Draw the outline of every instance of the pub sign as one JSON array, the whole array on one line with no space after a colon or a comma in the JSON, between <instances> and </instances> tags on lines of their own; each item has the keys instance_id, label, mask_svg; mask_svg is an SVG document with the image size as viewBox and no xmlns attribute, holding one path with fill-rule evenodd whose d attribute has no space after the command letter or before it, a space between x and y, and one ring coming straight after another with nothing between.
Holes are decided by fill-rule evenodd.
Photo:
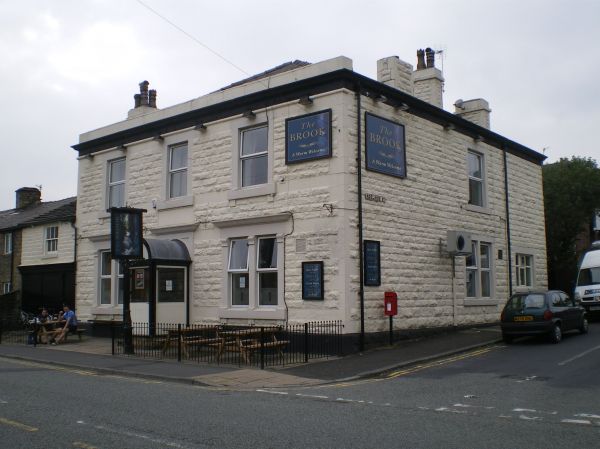
<instances>
[{"instance_id":1,"label":"pub sign","mask_svg":"<svg viewBox=\"0 0 600 449\"><path fill-rule=\"evenodd\" d=\"M286 159L286 164L298 163L311 160L331 157L332 152L331 129L331 109L286 119L286 149L285 153Z\"/></svg>"},{"instance_id":2,"label":"pub sign","mask_svg":"<svg viewBox=\"0 0 600 449\"><path fill-rule=\"evenodd\" d=\"M110 208L111 218L111 255L112 259L136 259L143 258L142 239L142 213L147 211L143 209L125 208Z\"/></svg>"},{"instance_id":3,"label":"pub sign","mask_svg":"<svg viewBox=\"0 0 600 449\"><path fill-rule=\"evenodd\" d=\"M324 300L323 270L323 261L315 261L313 262L302 262L302 298L312 300Z\"/></svg>"},{"instance_id":4,"label":"pub sign","mask_svg":"<svg viewBox=\"0 0 600 449\"><path fill-rule=\"evenodd\" d=\"M364 240L363 244L364 264L364 286L380 286L381 284L380 250L380 241Z\"/></svg>"},{"instance_id":5,"label":"pub sign","mask_svg":"<svg viewBox=\"0 0 600 449\"><path fill-rule=\"evenodd\" d=\"M367 170L375 171L389 175L402 178L406 177L405 142L405 129L403 125L391 121L374 115L369 113L365 113L366 130L365 135L366 159L366 166Z\"/></svg>"}]
</instances>

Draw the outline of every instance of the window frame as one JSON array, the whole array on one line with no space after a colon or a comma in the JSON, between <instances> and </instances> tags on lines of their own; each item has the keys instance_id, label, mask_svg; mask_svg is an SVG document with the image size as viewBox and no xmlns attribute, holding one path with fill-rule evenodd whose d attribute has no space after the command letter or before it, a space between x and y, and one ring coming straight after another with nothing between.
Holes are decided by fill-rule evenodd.
<instances>
[{"instance_id":1,"label":"window frame","mask_svg":"<svg viewBox=\"0 0 600 449\"><path fill-rule=\"evenodd\" d=\"M249 308L250 306L250 263L249 245L250 243L248 238L233 238L229 240L229 248L227 272L229 287L228 302L230 307L235 308ZM238 275L242 275L246 274L247 283L246 287L248 294L248 304L234 304L233 300L234 288L234 283L235 279L239 279ZM241 268L231 268L234 242L246 242L246 258L245 267Z\"/></svg>"},{"instance_id":2,"label":"window frame","mask_svg":"<svg viewBox=\"0 0 600 449\"><path fill-rule=\"evenodd\" d=\"M534 258L533 254L529 254L520 252L516 252L515 255L515 287L533 288L534 284ZM527 274L529 271L529 277L530 283L523 282L522 275L522 270L525 276L525 282L527 279ZM524 265L521 263L525 261Z\"/></svg>"},{"instance_id":3,"label":"window frame","mask_svg":"<svg viewBox=\"0 0 600 449\"><path fill-rule=\"evenodd\" d=\"M486 195L485 154L481 152L470 149L467 152L467 165L468 187L468 199L467 204L474 207L485 208L487 204ZM471 181L478 182L481 187L481 204L478 204L472 201L471 192ZM479 161L479 167L481 175L479 178L475 176L470 174L470 169L469 158L471 154L477 157Z\"/></svg>"},{"instance_id":4,"label":"window frame","mask_svg":"<svg viewBox=\"0 0 600 449\"><path fill-rule=\"evenodd\" d=\"M495 292L495 270L493 258L494 250L494 244L490 241L472 239L472 252L471 257L475 263L474 265L467 265L468 255L465 259L465 298L468 300L490 300L494 298ZM469 272L475 272L475 296L469 296L467 282L469 278ZM483 296L482 293L483 275L487 272L489 279L489 296ZM482 264L481 248L484 246L488 248L488 267L483 267Z\"/></svg>"},{"instance_id":5,"label":"window frame","mask_svg":"<svg viewBox=\"0 0 600 449\"><path fill-rule=\"evenodd\" d=\"M4 243L3 247L4 253L5 255L12 254L13 250L13 233L11 232L8 232L4 233Z\"/></svg>"},{"instance_id":6,"label":"window frame","mask_svg":"<svg viewBox=\"0 0 600 449\"><path fill-rule=\"evenodd\" d=\"M123 265L120 261L110 258L111 251L106 249L102 249L98 251L98 286L97 305L100 307L117 307L123 304L124 275ZM102 302L103 298L102 293L102 281L110 280L109 295L109 302ZM104 255L108 255L109 259L109 262L108 266L110 270L108 274L103 272L104 265L103 260Z\"/></svg>"},{"instance_id":7,"label":"window frame","mask_svg":"<svg viewBox=\"0 0 600 449\"><path fill-rule=\"evenodd\" d=\"M239 185L241 189L251 188L265 185L269 183L269 124L267 123L241 129L239 131L239 150L238 154L239 158ZM259 158L265 158L266 162L266 177L265 182L253 184L244 185L244 162L253 159L257 159ZM253 131L265 128L266 136L266 146L264 150L247 155L244 155L244 134Z\"/></svg>"},{"instance_id":8,"label":"window frame","mask_svg":"<svg viewBox=\"0 0 600 449\"><path fill-rule=\"evenodd\" d=\"M52 225L44 227L44 253L51 255L57 254L58 250L59 236L59 225ZM51 230L56 230L55 235L48 235L51 234L55 234Z\"/></svg>"},{"instance_id":9,"label":"window frame","mask_svg":"<svg viewBox=\"0 0 600 449\"><path fill-rule=\"evenodd\" d=\"M276 300L275 304L261 304L261 297L260 293L261 289L261 278L263 274L267 274L278 273L279 267L279 261L277 257L278 246L277 237L273 235L271 236L260 236L256 238L256 267L255 265L256 273L256 300L258 308L268 307L272 308L277 306L279 302L278 295L276 295ZM264 268L260 268L260 263L261 248L260 243L264 240L274 240L274 248L276 259L276 263L275 267ZM278 285L276 287L277 290Z\"/></svg>"},{"instance_id":10,"label":"window frame","mask_svg":"<svg viewBox=\"0 0 600 449\"><path fill-rule=\"evenodd\" d=\"M167 169L168 176L167 177L167 199L169 200L186 197L188 194L189 162L189 150L188 141L174 144L168 146ZM173 195L172 183L173 175L185 172L184 192L176 196ZM173 161L173 151L185 147L186 150L185 166L173 169L172 165Z\"/></svg>"},{"instance_id":11,"label":"window frame","mask_svg":"<svg viewBox=\"0 0 600 449\"><path fill-rule=\"evenodd\" d=\"M107 178L106 182L107 187L106 192L107 198L106 202L107 208L116 207L126 207L126 191L127 169L126 157L121 157L107 161ZM118 181L111 181L111 176L113 172L113 165L121 162L124 162L123 179ZM112 194L111 196L112 189L122 185L123 187L123 193L122 204L112 204Z\"/></svg>"},{"instance_id":12,"label":"window frame","mask_svg":"<svg viewBox=\"0 0 600 449\"><path fill-rule=\"evenodd\" d=\"M2 283L2 294L7 294L11 293L12 289L12 285L11 282L6 282Z\"/></svg>"}]
</instances>

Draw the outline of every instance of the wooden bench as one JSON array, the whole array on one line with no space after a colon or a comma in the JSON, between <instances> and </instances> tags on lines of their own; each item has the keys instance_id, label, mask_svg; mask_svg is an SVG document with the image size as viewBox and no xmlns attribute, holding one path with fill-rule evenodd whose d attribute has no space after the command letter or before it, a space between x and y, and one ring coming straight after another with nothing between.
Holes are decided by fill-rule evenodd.
<instances>
[{"instance_id":1,"label":"wooden bench","mask_svg":"<svg viewBox=\"0 0 600 449\"><path fill-rule=\"evenodd\" d=\"M278 352L280 357L283 357L283 350L290 342L287 340L277 340L275 335L273 333L272 337L274 341L264 342L262 343L259 341L249 344L240 344L240 351L245 360L249 363L252 359L254 352L258 350L259 352L262 348L266 349L271 348L276 348Z\"/></svg>"},{"instance_id":2,"label":"wooden bench","mask_svg":"<svg viewBox=\"0 0 600 449\"><path fill-rule=\"evenodd\" d=\"M283 350L290 342L286 340L277 340L276 335L281 329L278 327L271 327L263 328L256 327L252 328L220 332L219 336L225 339L217 355L217 360L219 360L224 350L239 352L246 363L250 363L254 352L263 348L274 348L278 350L280 356L283 356ZM271 341L266 341L261 344L260 337L261 335L266 338L270 338Z\"/></svg>"}]
</instances>

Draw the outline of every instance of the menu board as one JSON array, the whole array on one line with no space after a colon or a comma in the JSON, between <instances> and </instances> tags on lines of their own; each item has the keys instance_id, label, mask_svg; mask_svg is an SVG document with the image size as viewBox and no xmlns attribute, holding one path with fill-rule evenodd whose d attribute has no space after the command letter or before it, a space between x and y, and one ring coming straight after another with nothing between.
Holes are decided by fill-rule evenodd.
<instances>
[{"instance_id":1,"label":"menu board","mask_svg":"<svg viewBox=\"0 0 600 449\"><path fill-rule=\"evenodd\" d=\"M312 300L324 300L323 265L323 261L316 261L314 262L302 262L302 298Z\"/></svg>"},{"instance_id":2,"label":"menu board","mask_svg":"<svg viewBox=\"0 0 600 449\"><path fill-rule=\"evenodd\" d=\"M364 240L363 244L364 246L363 256L364 264L364 286L381 286L380 257L380 241Z\"/></svg>"}]
</instances>

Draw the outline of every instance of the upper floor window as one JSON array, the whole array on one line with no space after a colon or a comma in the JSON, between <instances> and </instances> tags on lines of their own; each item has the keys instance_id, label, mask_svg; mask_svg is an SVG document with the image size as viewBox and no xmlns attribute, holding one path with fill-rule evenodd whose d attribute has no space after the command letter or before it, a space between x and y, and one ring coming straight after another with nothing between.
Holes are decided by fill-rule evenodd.
<instances>
[{"instance_id":1,"label":"upper floor window","mask_svg":"<svg viewBox=\"0 0 600 449\"><path fill-rule=\"evenodd\" d=\"M268 183L268 126L264 126L243 130L241 134L240 160L241 168L241 186L246 187Z\"/></svg>"},{"instance_id":2,"label":"upper floor window","mask_svg":"<svg viewBox=\"0 0 600 449\"><path fill-rule=\"evenodd\" d=\"M525 254L516 254L515 269L516 267L516 286L533 287L533 256Z\"/></svg>"},{"instance_id":3,"label":"upper floor window","mask_svg":"<svg viewBox=\"0 0 600 449\"><path fill-rule=\"evenodd\" d=\"M170 146L169 149L169 198L173 198L185 196L187 195L188 163L188 148L187 143Z\"/></svg>"},{"instance_id":4,"label":"upper floor window","mask_svg":"<svg viewBox=\"0 0 600 449\"><path fill-rule=\"evenodd\" d=\"M50 226L45 228L45 253L53 253L57 252L58 248L58 226Z\"/></svg>"},{"instance_id":5,"label":"upper floor window","mask_svg":"<svg viewBox=\"0 0 600 449\"><path fill-rule=\"evenodd\" d=\"M11 233L5 233L4 236L4 254L11 254L13 250L13 234Z\"/></svg>"},{"instance_id":6,"label":"upper floor window","mask_svg":"<svg viewBox=\"0 0 600 449\"><path fill-rule=\"evenodd\" d=\"M470 151L468 153L468 165L469 187L469 204L484 207L484 196L485 192L484 185L484 162L482 154Z\"/></svg>"},{"instance_id":7,"label":"upper floor window","mask_svg":"<svg viewBox=\"0 0 600 449\"><path fill-rule=\"evenodd\" d=\"M472 253L466 257L466 296L470 298L488 298L492 296L492 284L493 286L491 257L492 253L490 243L480 242L472 240Z\"/></svg>"},{"instance_id":8,"label":"upper floor window","mask_svg":"<svg viewBox=\"0 0 600 449\"><path fill-rule=\"evenodd\" d=\"M108 207L125 207L125 188L126 162L125 158L114 160L109 162L108 169Z\"/></svg>"}]
</instances>

